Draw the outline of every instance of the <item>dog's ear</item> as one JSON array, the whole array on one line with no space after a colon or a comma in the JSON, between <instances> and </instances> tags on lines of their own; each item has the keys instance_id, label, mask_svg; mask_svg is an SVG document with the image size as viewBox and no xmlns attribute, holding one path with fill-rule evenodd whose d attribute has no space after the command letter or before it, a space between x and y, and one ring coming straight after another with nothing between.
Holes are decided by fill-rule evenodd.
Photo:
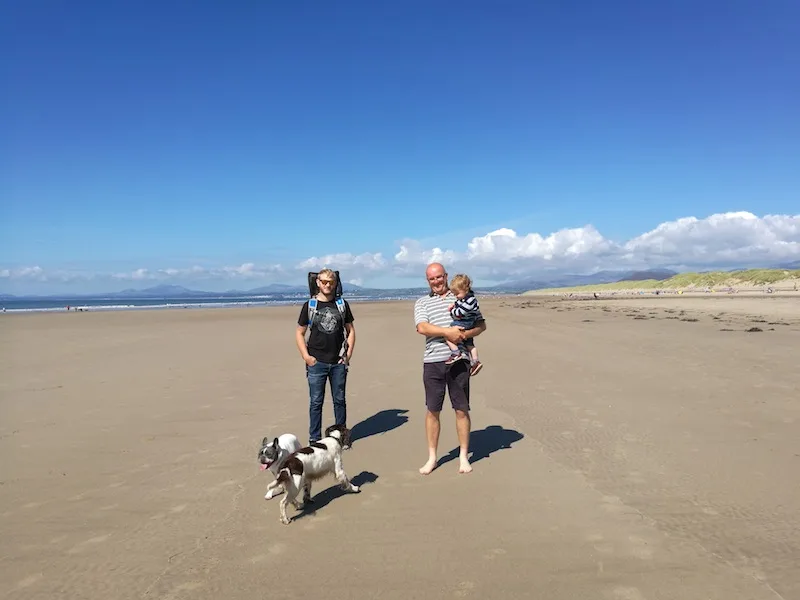
<instances>
[{"instance_id":1,"label":"dog's ear","mask_svg":"<svg viewBox=\"0 0 800 600\"><path fill-rule=\"evenodd\" d=\"M269 441L267 437L264 437L261 444L262 448L268 445Z\"/></svg>"},{"instance_id":2,"label":"dog's ear","mask_svg":"<svg viewBox=\"0 0 800 600\"><path fill-rule=\"evenodd\" d=\"M277 448L279 446L278 439L279 438L275 437L273 443L273 445Z\"/></svg>"}]
</instances>

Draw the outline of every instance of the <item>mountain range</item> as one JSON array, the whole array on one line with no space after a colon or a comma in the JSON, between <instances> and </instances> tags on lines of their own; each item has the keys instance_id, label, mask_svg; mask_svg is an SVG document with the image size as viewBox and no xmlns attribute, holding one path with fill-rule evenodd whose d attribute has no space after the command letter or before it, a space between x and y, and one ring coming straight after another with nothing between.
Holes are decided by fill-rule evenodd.
<instances>
[{"instance_id":1,"label":"mountain range","mask_svg":"<svg viewBox=\"0 0 800 600\"><path fill-rule=\"evenodd\" d=\"M16 296L8 294L0 294L0 298L79 298L140 299L167 298L171 299L190 298L229 297L233 298L270 295L291 296L308 294L308 286L275 283L264 286L245 290L232 289L222 292L214 292L190 289L179 285L164 284L142 289L131 288L113 292L69 295L65 294L55 294L44 296ZM676 273L672 271L659 269L650 271L603 271L590 275L559 275L552 278L526 278L507 282L491 286L475 287L476 292L488 294L517 293L533 289L599 283L608 283L626 279L668 278ZM349 283L343 283L343 294L378 298L423 294L428 290L424 287L398 288L369 288Z\"/></svg>"},{"instance_id":2,"label":"mountain range","mask_svg":"<svg viewBox=\"0 0 800 600\"><path fill-rule=\"evenodd\" d=\"M223 292L214 292L190 289L177 285L159 285L142 289L127 289L115 292L86 294L55 294L44 296L0 294L0 298L93 298L126 299L167 298L171 299L190 298L229 297L233 298L253 296L275 295L288 296L309 294L307 286L275 283L264 286L245 290L230 290ZM560 274L545 278L541 276L519 279L491 286L474 287L476 292L486 294L519 293L530 290L558 287L567 287L624 281L638 281L648 279L664 280L678 273L669 269L657 268L648 270L634 271L607 270L588 275ZM343 283L344 295L356 295L375 298L405 296L425 293L428 289L423 287L384 289L386 288L368 288L349 283ZM800 269L800 260L770 267L780 269Z\"/></svg>"}]
</instances>

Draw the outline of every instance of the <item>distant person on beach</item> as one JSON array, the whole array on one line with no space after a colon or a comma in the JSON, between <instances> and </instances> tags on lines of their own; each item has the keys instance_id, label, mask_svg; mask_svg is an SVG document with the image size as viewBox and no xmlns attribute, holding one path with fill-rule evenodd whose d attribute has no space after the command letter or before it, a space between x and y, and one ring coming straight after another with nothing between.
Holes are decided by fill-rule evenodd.
<instances>
[{"instance_id":1,"label":"distant person on beach","mask_svg":"<svg viewBox=\"0 0 800 600\"><path fill-rule=\"evenodd\" d=\"M346 425L347 416L346 403L346 383L356 338L353 315L349 303L344 301L345 315L341 314L336 304L337 275L330 269L323 269L317 274L316 283L319 290L316 296L317 308L312 322L309 327L309 301L305 302L301 309L296 330L296 344L305 363L310 396L309 411L309 442L315 442L322 438L322 415L326 383L330 381L335 423L339 425ZM306 343L306 332L310 326L310 334Z\"/></svg>"},{"instance_id":2,"label":"distant person on beach","mask_svg":"<svg viewBox=\"0 0 800 600\"><path fill-rule=\"evenodd\" d=\"M468 459L470 428L470 368L465 360L445 364L451 353L447 342L457 345L482 333L487 328L483 316L479 315L473 328L469 329L449 326L452 321L448 307L458 299L448 287L447 273L441 263L431 263L426 270L426 278L431 292L415 301L414 314L416 331L425 337L425 347L423 357L423 383L425 391L426 414L425 423L429 457L427 461L418 471L425 476L436 468L441 414L446 389L455 414L457 435L459 442L459 474L473 471Z\"/></svg>"},{"instance_id":3,"label":"distant person on beach","mask_svg":"<svg viewBox=\"0 0 800 600\"><path fill-rule=\"evenodd\" d=\"M478 319L482 318L478 301L472 289L472 282L468 275L462 274L456 274L450 282L450 290L456 297L455 302L449 306L449 311L452 319L451 326L458 327L468 330L473 328ZM451 351L451 355L444 363L448 365L460 360L470 360L470 374L475 375L481 370L482 365L478 358L478 352L473 339L469 338L458 344L453 343L444 338Z\"/></svg>"}]
</instances>

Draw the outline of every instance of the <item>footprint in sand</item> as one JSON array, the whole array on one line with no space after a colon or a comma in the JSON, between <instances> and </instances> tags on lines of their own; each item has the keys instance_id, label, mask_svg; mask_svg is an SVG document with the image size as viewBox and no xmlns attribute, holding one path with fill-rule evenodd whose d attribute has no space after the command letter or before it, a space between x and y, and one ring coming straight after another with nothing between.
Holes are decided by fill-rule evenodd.
<instances>
[{"instance_id":1,"label":"footprint in sand","mask_svg":"<svg viewBox=\"0 0 800 600\"><path fill-rule=\"evenodd\" d=\"M611 592L610 597L616 600L646 600L646 598L638 588L627 586L617 586Z\"/></svg>"},{"instance_id":2,"label":"footprint in sand","mask_svg":"<svg viewBox=\"0 0 800 600\"><path fill-rule=\"evenodd\" d=\"M642 560L652 560L654 551L652 547L648 541L637 536L629 536L629 540L631 543L631 551L634 556Z\"/></svg>"},{"instance_id":3,"label":"footprint in sand","mask_svg":"<svg viewBox=\"0 0 800 600\"><path fill-rule=\"evenodd\" d=\"M94 537L77 544L68 550L68 554L74 554L78 553L86 547L92 545L104 542L110 537L110 534L103 535Z\"/></svg>"},{"instance_id":4,"label":"footprint in sand","mask_svg":"<svg viewBox=\"0 0 800 600\"><path fill-rule=\"evenodd\" d=\"M471 581L464 581L459 583L456 590L454 592L454 596L459 597L465 597L472 593L475 587L475 583Z\"/></svg>"},{"instance_id":5,"label":"footprint in sand","mask_svg":"<svg viewBox=\"0 0 800 600\"><path fill-rule=\"evenodd\" d=\"M643 484L647 482L642 476L640 472L636 471L632 471L626 476L626 480L631 483L638 484Z\"/></svg>"},{"instance_id":6,"label":"footprint in sand","mask_svg":"<svg viewBox=\"0 0 800 600\"><path fill-rule=\"evenodd\" d=\"M164 597L166 600L170 600L184 596L183 592L196 590L203 587L203 583L196 581L189 581L181 584L177 586L168 594Z\"/></svg>"},{"instance_id":7,"label":"footprint in sand","mask_svg":"<svg viewBox=\"0 0 800 600\"><path fill-rule=\"evenodd\" d=\"M611 513L619 514L623 512L625 508L620 498L615 496L602 496L602 505L605 510Z\"/></svg>"},{"instance_id":8,"label":"footprint in sand","mask_svg":"<svg viewBox=\"0 0 800 600\"><path fill-rule=\"evenodd\" d=\"M286 552L286 545L281 543L276 543L268 548L267 553L258 555L250 559L249 563L256 564L270 559L274 556L278 556Z\"/></svg>"},{"instance_id":9,"label":"footprint in sand","mask_svg":"<svg viewBox=\"0 0 800 600\"><path fill-rule=\"evenodd\" d=\"M183 511L187 508L188 504L183 504L172 507L170 510L171 513L175 514L179 513Z\"/></svg>"},{"instance_id":10,"label":"footprint in sand","mask_svg":"<svg viewBox=\"0 0 800 600\"><path fill-rule=\"evenodd\" d=\"M42 573L37 573L24 578L18 582L17 581L16 588L17 590L21 590L29 587L33 585L44 578Z\"/></svg>"},{"instance_id":11,"label":"footprint in sand","mask_svg":"<svg viewBox=\"0 0 800 600\"><path fill-rule=\"evenodd\" d=\"M319 516L314 513L313 519L304 525L304 529L308 531L308 530L312 530L317 527L319 523L325 522L331 518L330 516Z\"/></svg>"},{"instance_id":12,"label":"footprint in sand","mask_svg":"<svg viewBox=\"0 0 800 600\"><path fill-rule=\"evenodd\" d=\"M236 482L233 480L227 480L208 488L213 494L227 487L233 486Z\"/></svg>"},{"instance_id":13,"label":"footprint in sand","mask_svg":"<svg viewBox=\"0 0 800 600\"><path fill-rule=\"evenodd\" d=\"M499 548L489 550L484 556L484 559L488 559L491 560L506 554L506 550Z\"/></svg>"},{"instance_id":14,"label":"footprint in sand","mask_svg":"<svg viewBox=\"0 0 800 600\"><path fill-rule=\"evenodd\" d=\"M362 506L369 506L381 498L381 496L382 495L374 493L364 497L362 501Z\"/></svg>"}]
</instances>

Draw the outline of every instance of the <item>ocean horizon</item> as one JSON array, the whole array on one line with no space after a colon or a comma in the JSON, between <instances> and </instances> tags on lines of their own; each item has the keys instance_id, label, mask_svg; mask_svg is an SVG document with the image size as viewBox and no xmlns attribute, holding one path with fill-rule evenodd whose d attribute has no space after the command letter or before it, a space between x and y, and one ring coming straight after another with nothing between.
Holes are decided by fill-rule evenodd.
<instances>
[{"instance_id":1,"label":"ocean horizon","mask_svg":"<svg viewBox=\"0 0 800 600\"><path fill-rule=\"evenodd\" d=\"M112 311L168 309L225 308L259 306L301 305L309 295L297 294L271 294L269 295L246 295L237 297L223 296L159 298L149 297L138 298L132 297L123 298L104 296L56 297L21 297L7 298L0 300L3 313ZM378 296L358 295L345 295L345 299L350 303L416 299L420 294L407 294L399 293L395 295Z\"/></svg>"}]
</instances>

